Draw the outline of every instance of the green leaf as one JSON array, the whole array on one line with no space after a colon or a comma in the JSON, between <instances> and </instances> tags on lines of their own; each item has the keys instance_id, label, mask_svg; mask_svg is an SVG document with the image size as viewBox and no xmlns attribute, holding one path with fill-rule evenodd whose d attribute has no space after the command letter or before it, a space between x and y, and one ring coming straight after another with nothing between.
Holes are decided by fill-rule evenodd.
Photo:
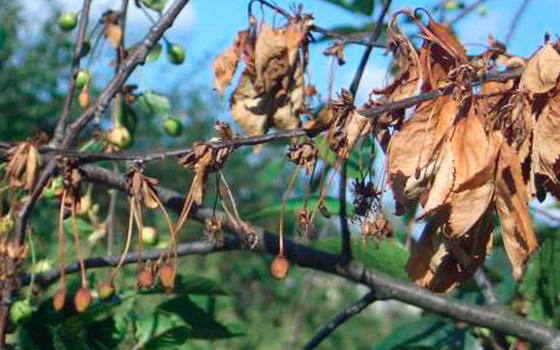
<instances>
[{"instance_id":1,"label":"green leaf","mask_svg":"<svg viewBox=\"0 0 560 350\"><path fill-rule=\"evenodd\" d=\"M404 269L408 259L409 253L405 247L395 238L387 238L383 239L377 245L373 243L363 244L361 238L357 237L352 237L352 250L355 259L367 266L371 267L388 275L405 280L409 280ZM340 237L335 236L322 240L318 241L313 245L317 248L337 255L340 251Z\"/></svg>"},{"instance_id":2,"label":"green leaf","mask_svg":"<svg viewBox=\"0 0 560 350\"><path fill-rule=\"evenodd\" d=\"M160 305L160 310L168 312L175 312L185 322L191 327L189 334L189 338L200 339L220 339L240 336L245 334L242 324L234 323L224 324L218 321L210 314L201 308L187 296L180 296L167 301Z\"/></svg>"},{"instance_id":3,"label":"green leaf","mask_svg":"<svg viewBox=\"0 0 560 350\"><path fill-rule=\"evenodd\" d=\"M140 3L145 6L160 13L162 12L164 8L167 1L168 0L140 0Z\"/></svg>"},{"instance_id":4,"label":"green leaf","mask_svg":"<svg viewBox=\"0 0 560 350\"><path fill-rule=\"evenodd\" d=\"M138 341L145 345L141 348L148 349L162 349L171 348L183 344L187 339L191 329L189 325L182 320L177 314L167 312L158 311L149 316L137 319L135 323L135 336Z\"/></svg>"},{"instance_id":5,"label":"green leaf","mask_svg":"<svg viewBox=\"0 0 560 350\"><path fill-rule=\"evenodd\" d=\"M76 227L80 236L85 236L90 234L94 231L94 227L88 222L77 216L76 221ZM68 218L64 220L63 225L64 229L68 234L72 235L72 226L71 219L69 216Z\"/></svg>"},{"instance_id":6,"label":"green leaf","mask_svg":"<svg viewBox=\"0 0 560 350\"><path fill-rule=\"evenodd\" d=\"M280 203L261 210L255 213L243 216L248 220L255 220L266 219L279 216L282 209L283 204ZM305 198L298 197L298 198L289 199L285 203L285 214L295 214L298 210L304 208L305 202ZM331 197L325 197L322 202L322 205L328 210L331 215L338 215L339 209L339 203L338 199ZM318 203L318 196L310 196L307 202L307 208L315 209ZM352 211L353 205L347 205ZM354 213L350 213L351 216Z\"/></svg>"},{"instance_id":7,"label":"green leaf","mask_svg":"<svg viewBox=\"0 0 560 350\"><path fill-rule=\"evenodd\" d=\"M166 96L161 95L157 94L152 91L146 91L137 98L136 101L138 104L141 111L146 114L153 116L159 116L168 114L171 108L169 100Z\"/></svg>"},{"instance_id":8,"label":"green leaf","mask_svg":"<svg viewBox=\"0 0 560 350\"><path fill-rule=\"evenodd\" d=\"M483 350L475 337L467 330L460 330L452 323L435 316L430 315L416 320L405 322L395 326L393 332L373 345L372 349L377 350L410 350L414 349L419 350L429 349L452 350L458 349L471 350Z\"/></svg>"},{"instance_id":9,"label":"green leaf","mask_svg":"<svg viewBox=\"0 0 560 350\"><path fill-rule=\"evenodd\" d=\"M519 291L530 304L528 316L531 320L543 322L552 318L558 319L560 315L558 311L559 306L558 297L560 294L560 240L554 235L545 240L541 245L538 251L529 260L528 267L522 280L519 284Z\"/></svg>"},{"instance_id":10,"label":"green leaf","mask_svg":"<svg viewBox=\"0 0 560 350\"><path fill-rule=\"evenodd\" d=\"M348 0L322 0L324 1L338 6L352 13L365 15L370 16L373 14L374 8L374 0L352 0L354 1Z\"/></svg>"}]
</instances>

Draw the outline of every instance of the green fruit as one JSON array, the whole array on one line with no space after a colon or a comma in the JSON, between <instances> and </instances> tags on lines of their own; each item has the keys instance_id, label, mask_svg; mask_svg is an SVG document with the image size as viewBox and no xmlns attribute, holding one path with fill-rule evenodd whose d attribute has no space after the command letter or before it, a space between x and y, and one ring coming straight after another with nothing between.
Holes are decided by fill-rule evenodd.
<instances>
[{"instance_id":1,"label":"green fruit","mask_svg":"<svg viewBox=\"0 0 560 350\"><path fill-rule=\"evenodd\" d=\"M143 244L147 245L148 246L153 246L157 245L159 239L158 234L158 233L155 228L147 226L144 226L141 235Z\"/></svg>"},{"instance_id":2,"label":"green fruit","mask_svg":"<svg viewBox=\"0 0 560 350\"><path fill-rule=\"evenodd\" d=\"M171 136L176 137L180 136L182 134L182 130L183 128L181 122L177 119L179 118L174 118L166 117L163 122L163 127L166 133Z\"/></svg>"},{"instance_id":3,"label":"green fruit","mask_svg":"<svg viewBox=\"0 0 560 350\"><path fill-rule=\"evenodd\" d=\"M457 1L451 0L450 0L446 2L445 1L444 8L447 11L453 11L457 9L458 8L458 4Z\"/></svg>"},{"instance_id":4,"label":"green fruit","mask_svg":"<svg viewBox=\"0 0 560 350\"><path fill-rule=\"evenodd\" d=\"M177 65L179 65L183 63L185 59L185 52L183 48L178 44L168 44L167 47L167 57L170 63Z\"/></svg>"},{"instance_id":5,"label":"green fruit","mask_svg":"<svg viewBox=\"0 0 560 350\"><path fill-rule=\"evenodd\" d=\"M12 306L10 310L10 321L15 325L19 325L23 323L28 320L31 316L32 312L32 308L28 300L24 300L22 301L16 301Z\"/></svg>"},{"instance_id":6,"label":"green fruit","mask_svg":"<svg viewBox=\"0 0 560 350\"><path fill-rule=\"evenodd\" d=\"M82 58L86 56L89 52L91 48L91 45L89 41L84 41L82 45L81 53L80 54L80 58Z\"/></svg>"},{"instance_id":7,"label":"green fruit","mask_svg":"<svg viewBox=\"0 0 560 350\"><path fill-rule=\"evenodd\" d=\"M77 13L68 12L64 12L59 18L59 26L62 31L66 31L67 32L72 30L76 27L77 23Z\"/></svg>"},{"instance_id":8,"label":"green fruit","mask_svg":"<svg viewBox=\"0 0 560 350\"><path fill-rule=\"evenodd\" d=\"M80 91L84 86L88 85L91 78L89 71L85 70L80 70L77 75L75 79L76 87Z\"/></svg>"}]
</instances>

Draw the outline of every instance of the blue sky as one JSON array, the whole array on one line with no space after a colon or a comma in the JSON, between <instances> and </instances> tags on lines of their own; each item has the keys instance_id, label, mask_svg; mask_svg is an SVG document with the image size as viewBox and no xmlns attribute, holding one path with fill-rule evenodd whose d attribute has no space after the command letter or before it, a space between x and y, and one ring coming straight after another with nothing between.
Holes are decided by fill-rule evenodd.
<instances>
[{"instance_id":1,"label":"blue sky","mask_svg":"<svg viewBox=\"0 0 560 350\"><path fill-rule=\"evenodd\" d=\"M166 86L175 87L177 83L203 87L211 85L211 59L225 48L231 42L237 31L245 28L247 23L247 0L192 0L185 10L178 18L175 25L168 32L167 37L170 41L180 43L187 49L187 62L181 67L172 66L162 59L155 63L141 68L133 75L132 80L147 89L165 90ZM491 34L499 40L503 40L507 34L511 21L523 0L487 0L485 4L489 14L484 17L479 16L476 11L461 21L455 28L470 54L480 52L481 48L476 44L485 44L487 35ZM520 22L510 47L510 52L527 57L540 45L545 32L551 33L553 39L560 30L557 15L560 11L560 0L532 0ZM328 28L337 25L369 22L371 18L352 15L335 6L319 0L307 0L302 2L306 11L315 14L315 24ZM388 58L384 56L382 50L376 50L370 60L358 94L358 103L363 102L372 88L381 86L387 81L386 70ZM313 46L311 52L311 65L309 71L311 81L325 96L330 75L330 60L321 55L326 46L322 44ZM347 65L336 68L334 79L334 92L349 85L364 47L349 45L345 51ZM149 26L149 22L142 13L133 6L131 1L127 39L128 44L137 41ZM394 12L405 7L421 7L430 8L440 0L394 0L390 12ZM120 1L114 0L94 0L92 10L93 18L98 18L102 12L111 7L118 8ZM45 17L45 0L24 1L24 5L34 18ZM58 0L62 7L68 10L79 10L82 0ZM110 78L111 70L101 69L97 72L101 81ZM288 8L296 2L290 0L275 0L282 8ZM101 62L107 65L110 61L110 57ZM266 11L268 19L272 19L270 11ZM464 0L468 4L476 0ZM161 81L169 82L163 87Z\"/></svg>"}]
</instances>

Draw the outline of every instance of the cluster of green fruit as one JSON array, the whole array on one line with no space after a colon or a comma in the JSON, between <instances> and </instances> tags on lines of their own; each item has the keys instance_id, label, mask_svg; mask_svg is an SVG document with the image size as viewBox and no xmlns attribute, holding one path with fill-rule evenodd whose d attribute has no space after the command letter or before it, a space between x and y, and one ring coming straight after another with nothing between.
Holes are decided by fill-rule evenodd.
<instances>
[{"instance_id":1,"label":"cluster of green fruit","mask_svg":"<svg viewBox=\"0 0 560 350\"><path fill-rule=\"evenodd\" d=\"M166 48L167 58L169 62L176 65L180 65L184 62L186 57L184 48L178 44L171 43L166 40ZM62 31L67 32L71 31L78 25L78 13L72 12L65 12L60 15L59 20L59 26ZM159 56L161 52L161 45L156 44L149 54L146 60L149 62L156 60ZM81 55L82 57L87 55L90 50L90 43L86 40L83 44Z\"/></svg>"}]
</instances>

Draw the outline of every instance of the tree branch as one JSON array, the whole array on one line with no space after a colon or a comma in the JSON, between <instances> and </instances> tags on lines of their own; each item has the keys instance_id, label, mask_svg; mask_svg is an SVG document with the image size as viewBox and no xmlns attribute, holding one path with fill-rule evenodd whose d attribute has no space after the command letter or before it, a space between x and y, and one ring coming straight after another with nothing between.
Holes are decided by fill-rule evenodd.
<instances>
[{"instance_id":1,"label":"tree branch","mask_svg":"<svg viewBox=\"0 0 560 350\"><path fill-rule=\"evenodd\" d=\"M313 337L301 350L310 350L315 348L335 330L351 318L361 312L371 304L376 301L375 293L372 291L370 291L357 302L351 305L340 313L319 330Z\"/></svg>"},{"instance_id":2,"label":"tree branch","mask_svg":"<svg viewBox=\"0 0 560 350\"><path fill-rule=\"evenodd\" d=\"M76 87L76 78L80 68L80 63L89 20L89 15L91 4L91 0L84 0L82 8L80 12L79 33L75 43L70 73L70 79L68 89L63 104L63 108L54 132L54 136L51 142L51 146L57 146L60 142L63 136L66 120L69 116L72 102Z\"/></svg>"},{"instance_id":3,"label":"tree branch","mask_svg":"<svg viewBox=\"0 0 560 350\"><path fill-rule=\"evenodd\" d=\"M522 4L521 5L514 16L514 17L510 25L510 27L505 39L505 44L507 47L510 43L512 39L516 29L519 23L521 18L525 11L530 1L531 0L523 0Z\"/></svg>"},{"instance_id":4,"label":"tree branch","mask_svg":"<svg viewBox=\"0 0 560 350\"><path fill-rule=\"evenodd\" d=\"M95 104L90 107L79 117L72 123L68 125L59 149L65 150L69 149L74 140L76 139L80 132L93 118L101 115L107 108L111 100L120 89L137 66L144 61L149 51L157 42L162 37L164 32L173 25L175 19L190 0L176 0L164 14L163 14L155 25L151 27L148 33L140 42L137 46L136 50L122 62L118 72L102 91ZM42 191L54 173L57 167L57 161L54 157L48 163L40 175L34 189L28 199L23 204L17 215L16 222L16 241L22 245L25 235L25 229L31 210Z\"/></svg>"},{"instance_id":5,"label":"tree branch","mask_svg":"<svg viewBox=\"0 0 560 350\"><path fill-rule=\"evenodd\" d=\"M291 262L300 266L342 277L350 281L370 287L374 291L378 300L396 300L419 307L427 311L444 316L473 325L490 328L498 332L513 335L542 346L547 349L560 350L560 336L556 330L525 319L510 312L489 307L484 307L470 304L424 290L409 282L404 282L382 274L355 261L348 263L341 263L338 255L331 254L302 245L285 238L284 243L284 254ZM189 217L201 222L214 217L221 221L222 227L240 237L247 235L237 223L233 222L224 214L209 208L193 207ZM82 166L85 180L103 184L123 190L123 176L112 174L109 170L92 166ZM279 240L277 235L265 231L261 228L253 227L258 237L258 242L253 251L274 256L279 253ZM164 188L158 188L158 194L163 204L176 211L181 211L184 196ZM224 248L219 248L205 244L199 249L205 254L216 251L239 249L238 243L226 244Z\"/></svg>"},{"instance_id":6,"label":"tree branch","mask_svg":"<svg viewBox=\"0 0 560 350\"><path fill-rule=\"evenodd\" d=\"M482 4L488 0L478 0L476 1L475 1L471 4L463 9L458 15L449 22L449 25L452 26L465 17L480 6Z\"/></svg>"},{"instance_id":7,"label":"tree branch","mask_svg":"<svg viewBox=\"0 0 560 350\"><path fill-rule=\"evenodd\" d=\"M348 223L346 203L347 179L347 159L342 160L339 184L339 219L342 242L342 248L341 255L346 258L351 258L352 256L350 240L351 239L351 235ZM366 47L352 82L349 89L351 96L355 98L368 61L373 48L371 45ZM375 42L379 37L382 31L384 18L388 12L392 0L385 0L383 7L374 27L373 31L369 39L370 43Z\"/></svg>"}]
</instances>

